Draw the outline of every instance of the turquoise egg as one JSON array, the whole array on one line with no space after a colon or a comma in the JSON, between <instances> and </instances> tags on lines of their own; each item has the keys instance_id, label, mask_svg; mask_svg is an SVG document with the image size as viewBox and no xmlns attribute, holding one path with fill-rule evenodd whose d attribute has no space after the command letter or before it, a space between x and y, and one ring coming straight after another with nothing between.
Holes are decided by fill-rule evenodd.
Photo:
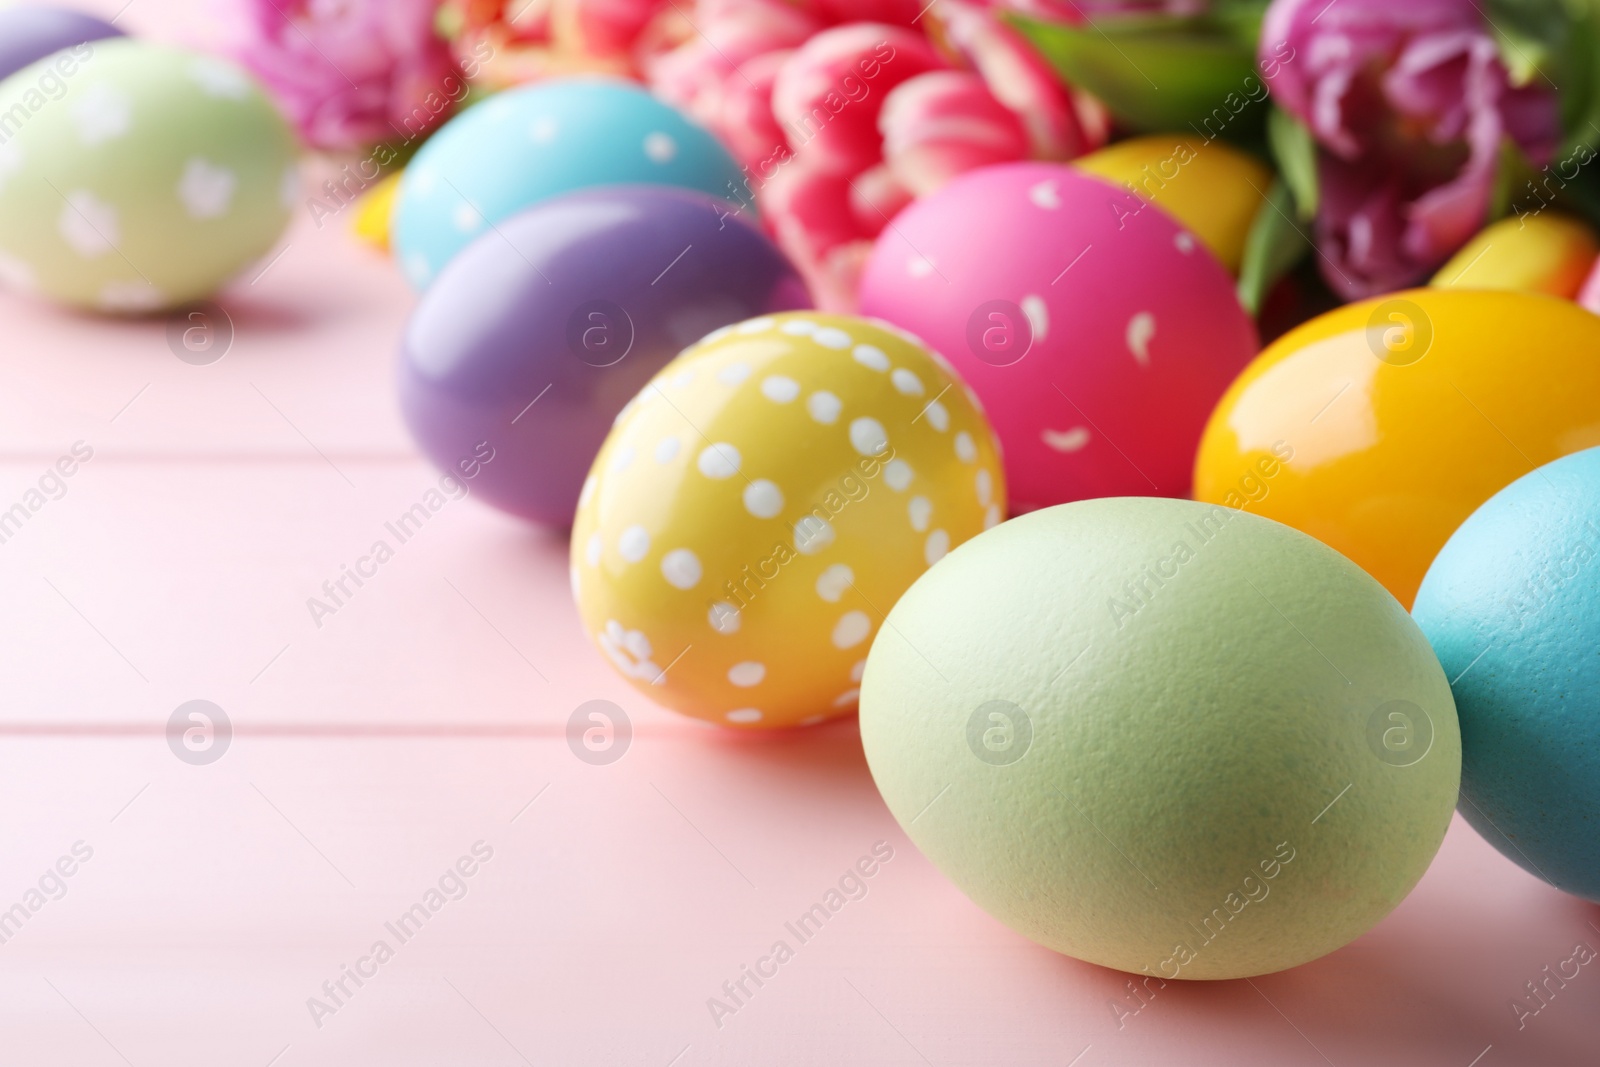
<instances>
[{"instance_id":1,"label":"turquoise egg","mask_svg":"<svg viewBox=\"0 0 1600 1067\"><path fill-rule=\"evenodd\" d=\"M741 169L712 135L636 85L604 78L588 77L551 81L503 92L453 118L422 146L402 178L392 225L395 253L407 278L418 289L426 288L450 259L497 222L547 198L599 186L623 184L670 185L696 190L731 201L730 212L737 211L749 197Z\"/></svg>"},{"instance_id":2,"label":"turquoise egg","mask_svg":"<svg viewBox=\"0 0 1600 1067\"><path fill-rule=\"evenodd\" d=\"M1566 892L1600 903L1600 448L1591 448L1551 462L1507 486L1477 509L1445 544L1423 580L1413 611L1451 680L1459 715L1463 760L1460 813L1499 851L1525 869Z\"/></svg>"}]
</instances>

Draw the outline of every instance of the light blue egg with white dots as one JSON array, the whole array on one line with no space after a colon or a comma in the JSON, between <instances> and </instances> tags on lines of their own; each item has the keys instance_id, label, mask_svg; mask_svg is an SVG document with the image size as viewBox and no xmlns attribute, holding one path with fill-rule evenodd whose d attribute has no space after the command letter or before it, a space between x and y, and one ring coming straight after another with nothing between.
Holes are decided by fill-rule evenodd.
<instances>
[{"instance_id":1,"label":"light blue egg with white dots","mask_svg":"<svg viewBox=\"0 0 1600 1067\"><path fill-rule=\"evenodd\" d=\"M415 288L425 289L449 260L501 220L543 200L584 189L617 184L656 184L693 189L730 201L730 212L753 210L743 171L714 136L637 85L609 78L585 77L546 81L500 93L449 121L421 147L403 175L393 218L393 247L403 271Z\"/></svg>"},{"instance_id":2,"label":"light blue egg with white dots","mask_svg":"<svg viewBox=\"0 0 1600 1067\"><path fill-rule=\"evenodd\" d=\"M1463 760L1459 812L1498 850L1531 873L1567 892L1600 903L1600 448L1591 448L1556 460L1520 478L1488 500L1454 533L1431 565L1419 591L1412 614L1432 644L1451 682L1460 720Z\"/></svg>"}]
</instances>

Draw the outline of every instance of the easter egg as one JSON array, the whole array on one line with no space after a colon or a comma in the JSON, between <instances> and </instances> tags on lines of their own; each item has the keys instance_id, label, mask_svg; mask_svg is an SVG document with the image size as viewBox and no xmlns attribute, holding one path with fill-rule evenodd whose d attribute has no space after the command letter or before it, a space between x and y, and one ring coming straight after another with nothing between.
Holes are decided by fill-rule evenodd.
<instances>
[{"instance_id":1,"label":"easter egg","mask_svg":"<svg viewBox=\"0 0 1600 1067\"><path fill-rule=\"evenodd\" d=\"M1487 227L1466 244L1437 272L1430 284L1435 287L1477 289L1506 289L1545 293L1569 299L1576 297L1600 254L1600 245L1591 226L1577 219L1550 211L1519 218L1506 218Z\"/></svg>"},{"instance_id":2,"label":"easter egg","mask_svg":"<svg viewBox=\"0 0 1600 1067\"><path fill-rule=\"evenodd\" d=\"M82 46L55 69L58 78L70 77L78 65L93 56L92 42L122 35L122 31L110 23L93 16L63 8L23 4L0 8L0 80L58 51ZM49 81L43 89L47 94L54 86L56 81Z\"/></svg>"},{"instance_id":3,"label":"easter egg","mask_svg":"<svg viewBox=\"0 0 1600 1067\"><path fill-rule=\"evenodd\" d=\"M533 521L563 527L571 522L585 476L617 413L675 354L713 329L765 312L809 307L802 281L769 239L741 217L725 215L720 200L666 185L601 188L545 202L504 221L457 257L418 303L401 344L400 393L401 410L420 448L444 470L470 478L470 490L490 504Z\"/></svg>"},{"instance_id":4,"label":"easter egg","mask_svg":"<svg viewBox=\"0 0 1600 1067\"><path fill-rule=\"evenodd\" d=\"M887 610L911 582L961 542L1002 519L1006 489L995 442L983 414L947 367L917 341L880 323L841 315L792 313L758 318L713 333L661 371L631 402L595 460L572 532L572 582L583 625L614 668L653 701L696 718L741 728L798 726L853 712L869 640Z\"/></svg>"},{"instance_id":5,"label":"easter egg","mask_svg":"<svg viewBox=\"0 0 1600 1067\"><path fill-rule=\"evenodd\" d=\"M391 222L401 174L397 173L384 178L361 198L351 224L352 232L363 242L377 251L390 252L390 238Z\"/></svg>"},{"instance_id":6,"label":"easter egg","mask_svg":"<svg viewBox=\"0 0 1600 1067\"><path fill-rule=\"evenodd\" d=\"M1210 409L1258 348L1254 325L1237 301L1233 280L1195 235L1131 192L1058 164L1024 163L974 170L905 209L877 239L862 277L860 309L911 330L948 358L981 399L1001 438L1014 511L1102 495L1187 495L1194 453Z\"/></svg>"},{"instance_id":7,"label":"easter egg","mask_svg":"<svg viewBox=\"0 0 1600 1067\"><path fill-rule=\"evenodd\" d=\"M60 73L61 52L0 82L0 116L15 126L0 146L0 281L71 305L113 312L142 312L171 307L206 296L271 249L286 228L298 189L294 136L269 99L238 66L216 57L127 38L94 43L93 54L69 75ZM43 79L59 75L65 89L53 97L39 93Z\"/></svg>"},{"instance_id":8,"label":"easter egg","mask_svg":"<svg viewBox=\"0 0 1600 1067\"><path fill-rule=\"evenodd\" d=\"M1509 484L1475 511L1445 544L1422 581L1413 613L1450 677L1460 720L1463 759L1460 812L1500 852L1532 874L1568 892L1600 903L1600 655L1600 449L1588 449L1551 462Z\"/></svg>"},{"instance_id":9,"label":"easter egg","mask_svg":"<svg viewBox=\"0 0 1600 1067\"><path fill-rule=\"evenodd\" d=\"M1248 235L1274 179L1273 171L1256 158L1220 141L1209 142L1183 134L1156 134L1122 140L1072 161L1075 168L1124 186L1174 217L1218 258L1231 273L1238 274Z\"/></svg>"},{"instance_id":10,"label":"easter egg","mask_svg":"<svg viewBox=\"0 0 1600 1067\"><path fill-rule=\"evenodd\" d=\"M1600 318L1565 300L1522 292L1441 289L1401 292L1342 307L1303 324L1271 344L1236 381L1213 413L1196 461L1195 498L1250 510L1311 534L1356 561L1409 607L1426 569L1452 532L1486 499L1533 467L1600 441Z\"/></svg>"},{"instance_id":11,"label":"easter egg","mask_svg":"<svg viewBox=\"0 0 1600 1067\"><path fill-rule=\"evenodd\" d=\"M392 239L401 269L416 288L426 288L454 255L502 220L550 197L594 187L619 184L657 184L693 189L731 201L723 210L736 213L749 196L742 171L712 135L636 85L597 76L548 81L500 93L453 118L426 141L404 172L395 208Z\"/></svg>"},{"instance_id":12,"label":"easter egg","mask_svg":"<svg viewBox=\"0 0 1600 1067\"><path fill-rule=\"evenodd\" d=\"M1021 935L1081 960L1165 979L1228 979L1281 970L1332 952L1376 925L1418 882L1449 827L1460 773L1459 735L1448 682L1420 630L1381 586L1327 546L1280 524L1214 505L1149 497L1081 501L1021 516L964 544L909 588L880 629L868 658L860 699L860 731L873 778L907 836L974 902Z\"/></svg>"}]
</instances>

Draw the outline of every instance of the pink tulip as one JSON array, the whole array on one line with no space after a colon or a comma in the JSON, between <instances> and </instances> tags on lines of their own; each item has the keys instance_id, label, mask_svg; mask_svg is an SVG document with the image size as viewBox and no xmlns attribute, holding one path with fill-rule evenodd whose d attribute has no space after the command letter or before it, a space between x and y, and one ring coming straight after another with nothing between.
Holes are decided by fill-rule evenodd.
<instances>
[{"instance_id":1,"label":"pink tulip","mask_svg":"<svg viewBox=\"0 0 1600 1067\"><path fill-rule=\"evenodd\" d=\"M1399 288L1422 279L1479 230L1486 220L1501 143L1509 137L1537 165L1548 161L1560 140L1556 96L1541 85L1513 88L1476 0L1338 0L1273 0L1263 27L1259 53L1276 102L1308 126L1320 146L1318 167L1322 193L1315 229L1324 275L1335 290L1352 299Z\"/></svg>"},{"instance_id":2,"label":"pink tulip","mask_svg":"<svg viewBox=\"0 0 1600 1067\"><path fill-rule=\"evenodd\" d=\"M943 36L981 77L991 95L1022 123L1029 141L1025 158L1052 160L1072 159L1105 140L1109 132L1103 111L1089 106L1081 117L1077 105L1047 62L1027 44L1022 35L978 4L956 0L946 0L928 10L928 17L941 27ZM1092 123L1097 128L1091 133L1084 128Z\"/></svg>"},{"instance_id":3,"label":"pink tulip","mask_svg":"<svg viewBox=\"0 0 1600 1067\"><path fill-rule=\"evenodd\" d=\"M918 74L945 68L946 64L921 34L885 24L855 23L822 32L809 40L783 65L772 92L773 113L784 128L791 150L804 154L814 169L852 177L883 157L877 119L887 94L897 85Z\"/></svg>"},{"instance_id":4,"label":"pink tulip","mask_svg":"<svg viewBox=\"0 0 1600 1067\"><path fill-rule=\"evenodd\" d=\"M909 26L927 9L927 0L812 0L808 6L813 8L827 21L833 23L863 22L886 23Z\"/></svg>"},{"instance_id":5,"label":"pink tulip","mask_svg":"<svg viewBox=\"0 0 1600 1067\"><path fill-rule=\"evenodd\" d=\"M778 74L793 52L788 48L758 55L740 64L734 76L724 80L717 91L702 104L703 111L709 112L708 124L725 131L725 142L737 160L750 167L760 169L762 164L781 156L787 142L772 108L772 93Z\"/></svg>"},{"instance_id":6,"label":"pink tulip","mask_svg":"<svg viewBox=\"0 0 1600 1067\"><path fill-rule=\"evenodd\" d=\"M697 32L680 46L648 61L646 68L652 88L664 99L685 111L719 136L741 164L753 169L773 156L786 142L771 107L772 87L788 53L823 27L812 15L780 0L742 0L738 3L721 2L698 5L693 16Z\"/></svg>"},{"instance_id":7,"label":"pink tulip","mask_svg":"<svg viewBox=\"0 0 1600 1067\"><path fill-rule=\"evenodd\" d=\"M1212 0L1001 0L1001 6L1044 19L1084 25L1106 18L1164 16L1193 16L1207 14L1212 7Z\"/></svg>"},{"instance_id":8,"label":"pink tulip","mask_svg":"<svg viewBox=\"0 0 1600 1067\"><path fill-rule=\"evenodd\" d=\"M603 73L638 79L653 56L675 47L694 32L673 0L436 0L442 7L441 20L452 28L453 47L475 84L495 90L549 77L583 73Z\"/></svg>"},{"instance_id":9,"label":"pink tulip","mask_svg":"<svg viewBox=\"0 0 1600 1067\"><path fill-rule=\"evenodd\" d=\"M980 76L970 71L943 70L917 75L890 91L880 116L884 157L900 183L918 197L933 192L963 172L983 166L1026 159L1029 155L1028 135L1019 117L996 100Z\"/></svg>"},{"instance_id":10,"label":"pink tulip","mask_svg":"<svg viewBox=\"0 0 1600 1067\"><path fill-rule=\"evenodd\" d=\"M434 30L437 0L240 0L245 38L236 50L237 57L261 79L308 143L320 149L349 149L413 137L442 120L466 90L447 43Z\"/></svg>"},{"instance_id":11,"label":"pink tulip","mask_svg":"<svg viewBox=\"0 0 1600 1067\"><path fill-rule=\"evenodd\" d=\"M1044 61L981 0L785 0L678 0L696 32L681 45L651 60L646 69L652 88L716 132L745 167L766 225L807 279L820 306L834 310L852 309L856 282L873 240L912 198L932 191L963 171L988 164L1028 158L1069 159L1105 141L1104 112L1065 90Z\"/></svg>"},{"instance_id":12,"label":"pink tulip","mask_svg":"<svg viewBox=\"0 0 1600 1067\"><path fill-rule=\"evenodd\" d=\"M665 98L694 114L698 109L702 93L718 93L726 81L743 81L737 70L745 62L770 52L795 48L827 25L798 7L779 0L718 0L692 7L692 31L679 47L652 60L646 71L653 88Z\"/></svg>"},{"instance_id":13,"label":"pink tulip","mask_svg":"<svg viewBox=\"0 0 1600 1067\"><path fill-rule=\"evenodd\" d=\"M555 0L552 6L552 26L557 43L594 56L626 58L632 56L641 36L654 19L670 6L668 0ZM527 0L511 0L516 10L511 13L512 21L521 21L520 4Z\"/></svg>"},{"instance_id":14,"label":"pink tulip","mask_svg":"<svg viewBox=\"0 0 1600 1067\"><path fill-rule=\"evenodd\" d=\"M868 169L855 177L850 184L850 206L861 237L875 239L888 224L895 214L914 199L913 191L898 179L891 165L884 163Z\"/></svg>"},{"instance_id":15,"label":"pink tulip","mask_svg":"<svg viewBox=\"0 0 1600 1067\"><path fill-rule=\"evenodd\" d=\"M871 211L869 204L855 205L852 179L817 167L807 158L798 156L776 172L761 190L761 208L779 245L801 272L819 308L843 310L854 306L857 280L872 242L860 216Z\"/></svg>"}]
</instances>

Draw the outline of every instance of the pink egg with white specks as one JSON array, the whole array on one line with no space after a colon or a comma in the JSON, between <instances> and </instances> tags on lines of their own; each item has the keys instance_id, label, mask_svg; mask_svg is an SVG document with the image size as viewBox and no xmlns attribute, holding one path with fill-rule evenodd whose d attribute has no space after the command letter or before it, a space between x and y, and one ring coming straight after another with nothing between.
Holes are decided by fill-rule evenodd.
<instances>
[{"instance_id":1,"label":"pink egg with white specks","mask_svg":"<svg viewBox=\"0 0 1600 1067\"><path fill-rule=\"evenodd\" d=\"M907 208L881 233L865 269L860 292L861 310L912 331L951 361L985 406L1002 443L1015 513L1090 497L1120 495L1188 496L1194 459L1207 418L1229 384L1260 348L1254 323L1237 300L1233 279L1202 243L1165 212L1120 187L1058 164L1023 163L976 169Z\"/></svg>"}]
</instances>

